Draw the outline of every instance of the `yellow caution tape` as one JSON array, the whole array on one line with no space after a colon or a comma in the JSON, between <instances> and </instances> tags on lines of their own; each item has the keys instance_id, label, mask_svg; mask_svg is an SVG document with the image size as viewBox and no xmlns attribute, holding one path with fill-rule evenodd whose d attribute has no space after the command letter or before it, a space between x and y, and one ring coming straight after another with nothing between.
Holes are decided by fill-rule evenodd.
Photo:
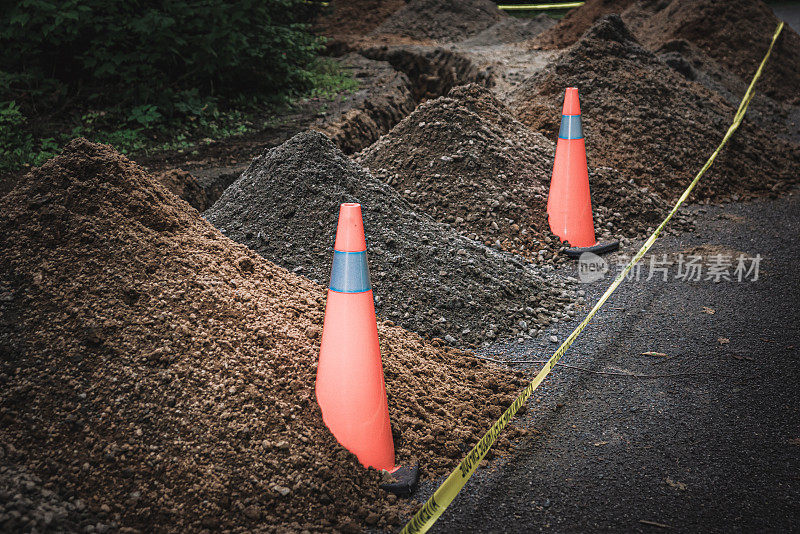
<instances>
[{"instance_id":1,"label":"yellow caution tape","mask_svg":"<svg viewBox=\"0 0 800 534\"><path fill-rule=\"evenodd\" d=\"M503 10L538 10L561 9L567 9L579 7L585 4L585 1L574 2L551 4L531 4L509 5L497 5L497 8Z\"/></svg>"},{"instance_id":2,"label":"yellow caution tape","mask_svg":"<svg viewBox=\"0 0 800 534\"><path fill-rule=\"evenodd\" d=\"M567 9L581 6L585 4L585 1L580 1L574 2L552 4L537 4L515 5L498 5L497 8L503 10L536 10L559 9ZM316 3L324 7L328 6L330 2L324 1Z\"/></svg>"},{"instance_id":3,"label":"yellow caution tape","mask_svg":"<svg viewBox=\"0 0 800 534\"><path fill-rule=\"evenodd\" d=\"M759 78L777 39L785 24L781 21L774 34L768 50L756 72L737 110L733 122L719 145L686 189L670 212L612 283L588 314L556 351L530 383L493 425L455 470L446 479L422 507L404 527L400 534L412 534L425 533L437 520L465 485L500 433L525 402L538 387L598 311L622 282L627 274L652 246L663 229L686 200L741 123L748 106L753 96L755 83Z\"/></svg>"}]
</instances>

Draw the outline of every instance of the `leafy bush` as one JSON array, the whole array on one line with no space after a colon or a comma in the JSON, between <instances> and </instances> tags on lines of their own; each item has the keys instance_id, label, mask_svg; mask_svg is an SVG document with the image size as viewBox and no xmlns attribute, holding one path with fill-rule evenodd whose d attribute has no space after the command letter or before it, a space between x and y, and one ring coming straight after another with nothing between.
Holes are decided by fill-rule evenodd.
<instances>
[{"instance_id":1,"label":"leafy bush","mask_svg":"<svg viewBox=\"0 0 800 534\"><path fill-rule=\"evenodd\" d=\"M30 132L25 129L26 118L21 112L18 105L13 102L0 103L0 171L14 170L27 163L38 165L57 153L58 146L52 138L41 139L37 144Z\"/></svg>"},{"instance_id":2,"label":"leafy bush","mask_svg":"<svg viewBox=\"0 0 800 534\"><path fill-rule=\"evenodd\" d=\"M313 76L310 69L322 44L301 22L307 14L308 6L303 0L241 0L234 2L220 2L212 0L178 0L155 2L136 0L19 0L4 7L0 16L0 102L17 102L25 115L30 116L65 105L96 109L112 105L130 108L132 120L143 127L171 117L195 114L210 103L240 98L279 101L291 93L308 89Z\"/></svg>"}]
</instances>

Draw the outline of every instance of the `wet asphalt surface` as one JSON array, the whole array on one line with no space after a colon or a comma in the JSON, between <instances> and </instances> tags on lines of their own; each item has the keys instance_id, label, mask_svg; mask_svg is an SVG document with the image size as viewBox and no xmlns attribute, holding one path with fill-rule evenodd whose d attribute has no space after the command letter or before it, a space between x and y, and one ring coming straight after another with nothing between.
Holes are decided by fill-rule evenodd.
<instances>
[{"instance_id":1,"label":"wet asphalt surface","mask_svg":"<svg viewBox=\"0 0 800 534\"><path fill-rule=\"evenodd\" d=\"M732 531L800 531L800 333L798 268L800 223L800 190L780 199L699 208L697 227L692 233L662 237L643 260L641 279L624 282L560 362L600 372L670 376L647 378L613 376L557 367L528 402L528 411L513 421L531 431L510 453L479 470L431 531L435 532ZM677 264L669 267L666 280L647 279L650 255L675 261L679 252L732 256L731 281L688 281L676 279ZM559 345L548 338L556 334L559 344L580 320L554 325L543 337L526 343L492 347L483 354L500 360L547 359ZM739 252L750 258L760 253L759 278L754 282L752 272L740 284L733 275ZM602 280L583 285L586 295L585 314L612 280L610 273ZM423 502L441 481L424 483L413 498ZM542 364L514 364L532 377ZM617 258L610 257L611 271L618 271Z\"/></svg>"}]
</instances>

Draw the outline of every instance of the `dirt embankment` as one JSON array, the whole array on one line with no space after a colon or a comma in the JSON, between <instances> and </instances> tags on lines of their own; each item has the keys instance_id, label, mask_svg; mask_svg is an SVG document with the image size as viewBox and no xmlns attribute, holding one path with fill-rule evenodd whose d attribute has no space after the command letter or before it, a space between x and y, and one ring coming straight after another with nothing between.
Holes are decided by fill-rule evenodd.
<instances>
[{"instance_id":1,"label":"dirt embankment","mask_svg":"<svg viewBox=\"0 0 800 534\"><path fill-rule=\"evenodd\" d=\"M517 258L501 253L458 235L455 231L416 211L389 186L376 179L356 163L348 159L319 133L303 133L259 157L204 216L231 238L245 244L274 262L327 284L339 203L358 202L362 204L376 304L378 314L412 330L458 345L481 344L497 339L536 335L549 322L568 319L573 312L569 302L572 295L571 287L563 279L541 272Z\"/></svg>"},{"instance_id":2,"label":"dirt embankment","mask_svg":"<svg viewBox=\"0 0 800 534\"><path fill-rule=\"evenodd\" d=\"M630 32L618 15L608 15L600 20L554 62L516 90L515 108L522 121L534 128L556 135L564 87L575 86L580 90L584 127L590 159L598 164L619 169L625 178L634 180L637 185L653 189L668 201L674 201L719 142L730 123L736 110L718 95L679 74L642 46ZM741 199L783 190L798 179L798 146L781 140L745 121L697 189L696 198L716 201Z\"/></svg>"},{"instance_id":3,"label":"dirt embankment","mask_svg":"<svg viewBox=\"0 0 800 534\"><path fill-rule=\"evenodd\" d=\"M454 42L462 40L485 30L507 16L490 0L410 0L406 5L394 12L372 31L372 35L387 35L405 37L422 41L427 40L435 42Z\"/></svg>"},{"instance_id":4,"label":"dirt embankment","mask_svg":"<svg viewBox=\"0 0 800 534\"><path fill-rule=\"evenodd\" d=\"M748 83L764 55L779 21L768 6L759 0L733 0L722 2L711 0L589 0L585 5L572 11L557 25L536 38L534 45L543 48L563 48L576 42L591 25L602 16L611 13L620 14L633 33L645 46L654 51L673 40L684 40L694 45L705 54ZM800 36L791 28L786 26L777 42L770 61L759 84L759 90L771 98L794 105L800 104L797 88L800 84Z\"/></svg>"},{"instance_id":5,"label":"dirt embankment","mask_svg":"<svg viewBox=\"0 0 800 534\"><path fill-rule=\"evenodd\" d=\"M415 87L406 75L385 61L375 61L355 52L336 59L362 83L356 93L347 97L347 105L342 109L338 101L333 102L327 111L324 119L315 124L312 128L325 134L343 151L348 154L355 152L370 144L403 118L416 107L418 99L415 93ZM368 78L369 84L363 84Z\"/></svg>"},{"instance_id":6,"label":"dirt embankment","mask_svg":"<svg viewBox=\"0 0 800 534\"><path fill-rule=\"evenodd\" d=\"M312 392L324 305L324 289L265 260L243 246L231 242L138 167L109 148L76 139L58 156L26 176L20 186L0 201L0 296L0 419L0 452L52 491L79 499L58 519L64 530L83 529L101 516L105 527L116 525L149 530L156 524L172 532L208 529L278 530L341 530L396 525L408 507L378 489L379 473L362 468L353 456L338 445L323 424ZM521 379L495 373L469 354L428 344L415 335L381 322L379 329L398 462L420 460L425 477L442 475L479 438L487 423L509 403ZM7 516L8 530L29 530L39 519Z\"/></svg>"},{"instance_id":7,"label":"dirt embankment","mask_svg":"<svg viewBox=\"0 0 800 534\"><path fill-rule=\"evenodd\" d=\"M546 203L553 162L554 142L516 120L505 106L487 90L474 84L455 88L447 96L424 103L385 136L358 155L358 160L380 178L394 187L403 197L437 220L449 224L469 237L527 257L540 264L563 261L559 239L551 233L547 222ZM657 194L633 187L623 180L614 169L599 167L591 160L590 175L597 233L602 238L639 235L650 227L668 207Z\"/></svg>"},{"instance_id":8,"label":"dirt embankment","mask_svg":"<svg viewBox=\"0 0 800 534\"><path fill-rule=\"evenodd\" d=\"M333 103L326 113L312 128L326 134L342 150L349 155L371 144L411 112L422 99L438 97L457 85L473 82L491 86L494 82L492 72L478 67L464 55L441 48L431 48L410 46L398 47L384 47L369 48L356 53L350 53L338 59L346 68L351 69L357 79L362 80L362 84L356 93L347 97L344 107Z\"/></svg>"}]
</instances>

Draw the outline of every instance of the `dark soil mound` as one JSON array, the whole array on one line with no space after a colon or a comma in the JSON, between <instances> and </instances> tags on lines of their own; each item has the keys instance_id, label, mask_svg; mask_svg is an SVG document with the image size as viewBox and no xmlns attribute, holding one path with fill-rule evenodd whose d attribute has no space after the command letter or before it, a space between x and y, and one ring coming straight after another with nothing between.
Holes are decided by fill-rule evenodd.
<instances>
[{"instance_id":1,"label":"dark soil mound","mask_svg":"<svg viewBox=\"0 0 800 534\"><path fill-rule=\"evenodd\" d=\"M585 5L572 11L556 26L540 35L534 45L543 48L562 48L575 43L592 24L602 16L609 13L621 14L626 23L645 46L656 51L671 40L684 40L692 43L721 65L749 83L766 51L779 21L768 6L759 0L641 0L589 0ZM770 97L796 105L800 103L800 36L787 25L776 45L759 85L759 90Z\"/></svg>"},{"instance_id":2,"label":"dark soil mound","mask_svg":"<svg viewBox=\"0 0 800 534\"><path fill-rule=\"evenodd\" d=\"M470 237L543 262L559 261L563 256L556 254L560 246L558 239L550 233L547 221L546 205L554 151L554 143L518 122L489 91L475 84L454 88L447 96L423 104L385 136L359 154L359 161L379 177L396 188L405 198L439 221L448 223ZM599 169L590 164L590 177L598 235L637 235L653 225L668 206L657 196L637 189L620 194L621 187L630 191L630 186L621 183L612 169Z\"/></svg>"},{"instance_id":3,"label":"dark soil mound","mask_svg":"<svg viewBox=\"0 0 800 534\"><path fill-rule=\"evenodd\" d=\"M555 317L563 318L571 294L558 279L546 276L512 256L500 253L459 235L450 228L418 213L391 188L348 159L324 136L315 132L306 132L256 158L248 169L204 216L228 236L286 267L321 282L328 281L339 203L358 202L362 204L377 313L405 327L427 335L444 337L450 344L475 344L501 337L535 333Z\"/></svg>"},{"instance_id":4,"label":"dark soil mound","mask_svg":"<svg viewBox=\"0 0 800 534\"><path fill-rule=\"evenodd\" d=\"M729 0L722 2L715 0L672 0L666 4L662 2L644 1L634 8L650 15L646 18L632 12L631 17L641 18L632 28L643 44L655 50L669 40L682 39L693 43L715 60L749 83L768 48L779 20L768 6L759 0ZM785 26L778 40L758 86L758 90L770 97L796 105L800 102L800 36L790 26Z\"/></svg>"},{"instance_id":5,"label":"dark soil mound","mask_svg":"<svg viewBox=\"0 0 800 534\"><path fill-rule=\"evenodd\" d=\"M391 34L421 40L430 40L442 42L456 42L477 34L491 26L505 16L491 0L410 0L405 6L395 12L374 30L374 34Z\"/></svg>"},{"instance_id":6,"label":"dark soil mound","mask_svg":"<svg viewBox=\"0 0 800 534\"><path fill-rule=\"evenodd\" d=\"M312 391L324 304L323 288L276 266L224 237L192 209L111 148L76 139L60 155L26 176L19 186L0 201L0 421L0 453L62 495L79 498L95 517L146 531L253 530L324 530L353 528L353 523L384 528L397 523L407 508L377 489L379 473L361 468L354 457L339 446L323 425ZM511 400L519 378L504 379L473 357L451 349L437 348L400 328L379 325L390 409L400 462L418 458L426 476L437 476L449 469ZM29 528L10 515L4 525L13 531Z\"/></svg>"},{"instance_id":7,"label":"dark soil mound","mask_svg":"<svg viewBox=\"0 0 800 534\"><path fill-rule=\"evenodd\" d=\"M733 119L735 110L718 95L680 75L639 44L616 14L601 19L574 45L549 66L521 86L514 97L521 121L552 136L557 131L564 88L576 85L580 90L588 153L591 161L618 169L641 186L651 187L671 203L676 199L718 144ZM698 186L697 197L718 201L743 198L784 189L798 177L798 147L778 139L753 126L747 119Z\"/></svg>"},{"instance_id":8,"label":"dark soil mound","mask_svg":"<svg viewBox=\"0 0 800 534\"><path fill-rule=\"evenodd\" d=\"M493 25L459 44L467 46L487 46L500 45L525 41L535 37L556 24L555 19L543 14L533 18L527 19L511 17L505 17Z\"/></svg>"},{"instance_id":9,"label":"dark soil mound","mask_svg":"<svg viewBox=\"0 0 800 534\"><path fill-rule=\"evenodd\" d=\"M601 17L607 14L614 13L620 14L637 0L587 0L583 6L570 10L558 24L544 32L535 39L534 47L545 49L556 49L566 47L574 43Z\"/></svg>"},{"instance_id":10,"label":"dark soil mound","mask_svg":"<svg viewBox=\"0 0 800 534\"><path fill-rule=\"evenodd\" d=\"M404 6L407 0L332 0L327 8L321 15L315 23L315 30L322 35L335 39L345 39L352 36L364 36L371 32L396 11Z\"/></svg>"}]
</instances>

